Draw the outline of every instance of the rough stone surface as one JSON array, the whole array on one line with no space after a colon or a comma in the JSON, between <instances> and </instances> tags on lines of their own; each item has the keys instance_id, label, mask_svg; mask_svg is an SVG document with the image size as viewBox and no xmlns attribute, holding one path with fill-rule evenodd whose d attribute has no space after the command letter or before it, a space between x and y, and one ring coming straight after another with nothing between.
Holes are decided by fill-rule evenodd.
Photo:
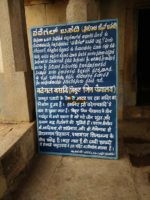
<instances>
[{"instance_id":1,"label":"rough stone surface","mask_svg":"<svg viewBox=\"0 0 150 200\"><path fill-rule=\"evenodd\" d=\"M23 72L18 72L16 73L11 73L5 74L7 73L0 74L0 89L1 93L0 98L0 122L13 122L26 121L30 121L33 117L33 106L32 104L31 114L30 114L28 101L27 96L26 84L25 80L25 76ZM32 87L31 85L31 89L32 91Z\"/></svg>"},{"instance_id":2,"label":"rough stone surface","mask_svg":"<svg viewBox=\"0 0 150 200\"><path fill-rule=\"evenodd\" d=\"M33 136L35 133L35 124L34 122L32 123L28 123L10 124L0 124L0 158L4 157L7 152L9 152L10 149L25 135L30 133L32 136L30 137L35 137ZM21 142L23 142L22 140Z\"/></svg>"},{"instance_id":3,"label":"rough stone surface","mask_svg":"<svg viewBox=\"0 0 150 200\"><path fill-rule=\"evenodd\" d=\"M6 184L6 180L5 180L4 176L0 176L0 199L5 195L7 188Z\"/></svg>"},{"instance_id":4,"label":"rough stone surface","mask_svg":"<svg viewBox=\"0 0 150 200\"><path fill-rule=\"evenodd\" d=\"M32 123L8 124L0 124L0 200L2 196L8 196L9 198L9 192L13 191L18 185L22 179L25 175L24 171L25 172L29 165L36 152L35 143L35 135L36 131L35 128L35 124L34 122Z\"/></svg>"},{"instance_id":5,"label":"rough stone surface","mask_svg":"<svg viewBox=\"0 0 150 200\"><path fill-rule=\"evenodd\" d=\"M11 149L10 150L2 159L1 164L2 162L3 171L7 181L8 185L10 185L14 182L13 181L19 173L23 170L25 166L25 161L24 163L23 157L21 153L20 147L21 146L17 145Z\"/></svg>"},{"instance_id":6,"label":"rough stone surface","mask_svg":"<svg viewBox=\"0 0 150 200\"><path fill-rule=\"evenodd\" d=\"M1 93L0 98L0 122L29 121L33 120L34 107L33 100L34 99L33 92L33 86L30 67L30 62L28 52L25 27L25 21L23 0L11 1L1 0L0 3L1 10L0 15L0 49L1 54L0 59L2 63L2 72L4 72L0 74L0 89ZM21 25L17 27L16 21ZM20 71L22 72L15 72Z\"/></svg>"},{"instance_id":7,"label":"rough stone surface","mask_svg":"<svg viewBox=\"0 0 150 200\"><path fill-rule=\"evenodd\" d=\"M71 23L72 22L76 22L87 21L87 5L88 1L86 0L69 0L69 2L67 6L66 14L66 18L67 22Z\"/></svg>"},{"instance_id":8,"label":"rough stone surface","mask_svg":"<svg viewBox=\"0 0 150 200\"><path fill-rule=\"evenodd\" d=\"M22 185L13 197L16 200L50 200L48 199L57 200L121 200L138 200L140 196L142 200L146 200L141 192L139 197L140 189L138 192L134 180L134 175L133 170L128 159L125 155L118 160L111 160L95 159L75 157L71 157L49 156L39 155L36 159L28 178L23 181ZM148 196L150 191L148 185L146 191Z\"/></svg>"},{"instance_id":9,"label":"rough stone surface","mask_svg":"<svg viewBox=\"0 0 150 200\"><path fill-rule=\"evenodd\" d=\"M22 129L24 131L24 129L20 128L19 129L19 125L15 124L0 124L0 158L2 158L9 150L10 149L11 149L22 136L24 132L21 132L20 134L20 129Z\"/></svg>"},{"instance_id":10,"label":"rough stone surface","mask_svg":"<svg viewBox=\"0 0 150 200\"><path fill-rule=\"evenodd\" d=\"M7 72L15 70L14 56L13 52L12 39L10 27L10 21L9 14L8 1L4 0L1 0L0 3L1 12L0 13L0 27L1 27L0 31L1 49L2 54L1 52L2 57L1 59L3 62L3 69L6 73Z\"/></svg>"},{"instance_id":11,"label":"rough stone surface","mask_svg":"<svg viewBox=\"0 0 150 200\"><path fill-rule=\"evenodd\" d=\"M146 166L148 167L142 167L138 168L134 167L132 171L133 171L133 175L135 183L137 190L138 196L140 200L149 200L150 198L150 166Z\"/></svg>"},{"instance_id":12,"label":"rough stone surface","mask_svg":"<svg viewBox=\"0 0 150 200\"><path fill-rule=\"evenodd\" d=\"M37 155L29 172L27 177L22 182L19 186L17 191L9 196L12 200L87 200L149 200L150 196L150 166L146 167L136 168L132 166L128 157L125 151L125 149L122 138L119 141L119 160L111 160L88 158L60 156ZM8 157L3 156L2 158L3 170L0 170L0 182L2 186L0 187L1 195L5 193L6 189L6 182L4 176L13 175L11 176L12 186L16 181L19 178L23 175L20 170L18 177L14 176L17 171L23 164L27 163L25 159L26 158L30 159L30 150L32 142L27 141L32 141L33 137L29 137L31 131L25 131L25 126L27 129L27 124L24 124L24 135L21 140L18 141L14 148L10 149L13 151L7 153ZM13 136L15 132L13 127L18 126L17 130L19 130L19 126L15 124L13 126L1 125L0 128L1 141L8 136L8 141L11 140L13 144L16 143ZM15 166L13 171L10 170L11 166ZM7 178L7 184L11 184L10 183ZM20 162L18 155L21 155ZM16 136L21 135L16 131L17 132ZM18 159L19 164L16 163ZM22 153L24 148L24 154ZM24 144L26 148L23 147Z\"/></svg>"},{"instance_id":13,"label":"rough stone surface","mask_svg":"<svg viewBox=\"0 0 150 200\"><path fill-rule=\"evenodd\" d=\"M35 125L27 131L21 139L20 141L20 145L23 158L26 164L28 164L28 163L33 157L37 149L36 148L36 134L35 136L36 130Z\"/></svg>"},{"instance_id":14,"label":"rough stone surface","mask_svg":"<svg viewBox=\"0 0 150 200\"><path fill-rule=\"evenodd\" d=\"M27 68L30 67L29 58L28 46L27 39L26 31L25 14L24 9L23 0L10 0L12 1L8 1L9 12L10 24L12 41L14 58L15 67L15 71L27 71Z\"/></svg>"},{"instance_id":15,"label":"rough stone surface","mask_svg":"<svg viewBox=\"0 0 150 200\"><path fill-rule=\"evenodd\" d=\"M38 4L40 5L25 6L25 10L26 16L27 27L28 29L33 26L37 26L46 24L45 6L44 4Z\"/></svg>"},{"instance_id":16,"label":"rough stone surface","mask_svg":"<svg viewBox=\"0 0 150 200\"><path fill-rule=\"evenodd\" d=\"M120 137L122 137L125 144L126 152L129 154L130 160L133 166L139 167L144 166L149 166L150 164L150 125L149 120L131 119L133 120L125 120L121 122L119 122L119 131Z\"/></svg>"},{"instance_id":17,"label":"rough stone surface","mask_svg":"<svg viewBox=\"0 0 150 200\"><path fill-rule=\"evenodd\" d=\"M1 48L1 54L0 59L3 65L4 72L21 71L27 71L27 68L29 64L29 59L27 58L28 54L28 45L26 41L27 38L26 35L25 17L24 10L23 0L10 0L12 1L1 0L0 3L1 10L0 17L0 24L1 30L0 28Z\"/></svg>"}]
</instances>

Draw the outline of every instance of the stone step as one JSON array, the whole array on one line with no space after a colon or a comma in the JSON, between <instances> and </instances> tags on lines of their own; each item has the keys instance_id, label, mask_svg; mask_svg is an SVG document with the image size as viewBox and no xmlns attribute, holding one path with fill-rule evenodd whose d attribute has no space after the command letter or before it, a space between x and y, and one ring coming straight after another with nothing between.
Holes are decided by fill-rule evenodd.
<instances>
[{"instance_id":1,"label":"stone step","mask_svg":"<svg viewBox=\"0 0 150 200\"><path fill-rule=\"evenodd\" d=\"M0 199L1 199L5 196L6 196L16 188L22 176L24 171L28 166L36 151L35 144L35 137L36 129L35 122L31 123L27 123L9 124L0 124Z\"/></svg>"},{"instance_id":2,"label":"stone step","mask_svg":"<svg viewBox=\"0 0 150 200\"><path fill-rule=\"evenodd\" d=\"M150 121L148 120L142 119L134 119L130 120L126 120L119 122L119 134L121 138L123 138L124 145L127 152L130 158L130 160L133 166L139 167L142 166L149 166L150 164Z\"/></svg>"},{"instance_id":3,"label":"stone step","mask_svg":"<svg viewBox=\"0 0 150 200\"><path fill-rule=\"evenodd\" d=\"M119 121L119 136L123 138L125 139L123 140L129 140L130 142L136 139L137 141L139 140L144 142L149 141L150 141L150 120L140 119L133 119L135 120L131 119L133 120L127 120Z\"/></svg>"},{"instance_id":4,"label":"stone step","mask_svg":"<svg viewBox=\"0 0 150 200\"><path fill-rule=\"evenodd\" d=\"M150 166L150 143L125 143L125 147L130 158L130 160L133 166L139 167L144 166Z\"/></svg>"}]
</instances>

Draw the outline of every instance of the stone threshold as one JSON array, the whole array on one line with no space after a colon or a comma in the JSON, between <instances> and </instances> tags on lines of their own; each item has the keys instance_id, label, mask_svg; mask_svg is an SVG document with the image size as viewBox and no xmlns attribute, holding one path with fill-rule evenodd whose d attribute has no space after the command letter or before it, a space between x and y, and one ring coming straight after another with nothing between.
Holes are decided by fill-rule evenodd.
<instances>
[{"instance_id":1,"label":"stone threshold","mask_svg":"<svg viewBox=\"0 0 150 200\"><path fill-rule=\"evenodd\" d=\"M25 123L1 124L0 125L0 199L5 199L6 196L15 190L19 182L24 170L25 170L30 163L36 152L36 126L35 122L30 123L24 122Z\"/></svg>"}]
</instances>

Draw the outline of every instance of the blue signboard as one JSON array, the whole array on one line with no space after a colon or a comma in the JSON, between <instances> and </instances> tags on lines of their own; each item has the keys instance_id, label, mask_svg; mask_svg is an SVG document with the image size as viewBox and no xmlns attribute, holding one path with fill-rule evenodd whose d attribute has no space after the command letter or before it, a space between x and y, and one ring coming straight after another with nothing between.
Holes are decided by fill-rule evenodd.
<instances>
[{"instance_id":1,"label":"blue signboard","mask_svg":"<svg viewBox=\"0 0 150 200\"><path fill-rule=\"evenodd\" d=\"M116 159L118 157L117 116L117 39L118 23L116 19L104 20L80 23L69 24L50 26L36 27L31 29L33 64L37 119L38 141L39 151L43 153L61 155L65 155L91 157Z\"/></svg>"}]
</instances>

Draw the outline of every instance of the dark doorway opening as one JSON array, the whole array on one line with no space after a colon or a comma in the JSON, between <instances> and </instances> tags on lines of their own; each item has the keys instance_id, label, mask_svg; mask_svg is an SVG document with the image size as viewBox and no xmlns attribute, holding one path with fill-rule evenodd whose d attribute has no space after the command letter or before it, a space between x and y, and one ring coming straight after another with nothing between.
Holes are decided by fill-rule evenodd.
<instances>
[{"instance_id":1,"label":"dark doorway opening","mask_svg":"<svg viewBox=\"0 0 150 200\"><path fill-rule=\"evenodd\" d=\"M138 13L138 30L137 57L137 106L145 106L150 105L150 26L149 28L150 20L150 9L140 9Z\"/></svg>"}]
</instances>

